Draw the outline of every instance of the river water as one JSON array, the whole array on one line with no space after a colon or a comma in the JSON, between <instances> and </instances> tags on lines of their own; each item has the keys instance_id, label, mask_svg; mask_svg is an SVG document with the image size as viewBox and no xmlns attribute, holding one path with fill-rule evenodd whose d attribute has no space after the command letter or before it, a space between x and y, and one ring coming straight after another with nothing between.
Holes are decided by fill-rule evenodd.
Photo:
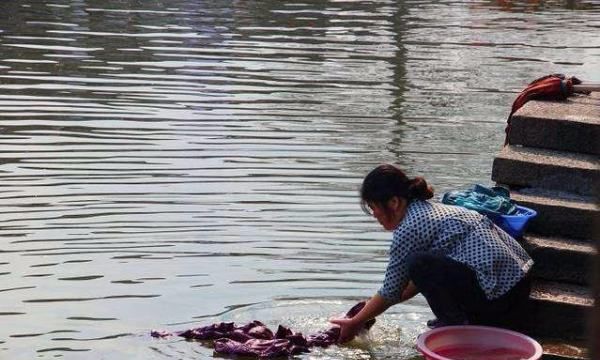
<instances>
[{"instance_id":1,"label":"river water","mask_svg":"<svg viewBox=\"0 0 600 360\"><path fill-rule=\"evenodd\" d=\"M342 313L377 290L382 279L390 234L361 212L356 195L362 177L379 162L397 162L411 175L424 175L439 193L477 183L490 184L492 159L502 144L505 120L515 94L533 79L555 71L600 81L600 4L596 1L295 1L86 0L54 1L13 0L0 2L0 322L0 357L8 359L58 358L75 359L211 359L210 347L174 339L150 339L150 329L178 330L219 321L245 322L256 318L273 327L280 323L306 333L328 328L327 317ZM415 338L431 315L422 296L382 315L368 339L302 356L307 359L407 359L415 357Z\"/></svg>"}]
</instances>

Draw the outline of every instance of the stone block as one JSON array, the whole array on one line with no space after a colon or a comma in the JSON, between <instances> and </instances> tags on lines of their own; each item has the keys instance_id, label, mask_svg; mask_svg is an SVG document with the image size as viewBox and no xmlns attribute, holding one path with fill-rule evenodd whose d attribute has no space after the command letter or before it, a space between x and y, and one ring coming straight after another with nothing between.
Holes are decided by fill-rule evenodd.
<instances>
[{"instance_id":1,"label":"stone block","mask_svg":"<svg viewBox=\"0 0 600 360\"><path fill-rule=\"evenodd\" d=\"M534 336L557 337L568 339L586 339L588 334L588 329L587 320L591 314L594 305L594 301L589 287L556 282L544 281L534 281L530 297L531 310L525 331L527 333Z\"/></svg>"},{"instance_id":2,"label":"stone block","mask_svg":"<svg viewBox=\"0 0 600 360\"><path fill-rule=\"evenodd\" d=\"M492 172L492 179L499 183L515 186L532 187L543 189L552 189L590 196L594 194L594 184L600 182L600 169L598 157L594 155L578 154L541 149L512 146L505 146L494 160Z\"/></svg>"},{"instance_id":3,"label":"stone block","mask_svg":"<svg viewBox=\"0 0 600 360\"><path fill-rule=\"evenodd\" d=\"M572 238L587 241L596 239L598 235L595 231L594 226L595 222L599 220L599 207L594 197L590 196L583 196L560 192L535 189L527 189L515 190L511 189L511 198L519 204L537 211L538 215L528 223L527 232L548 236L552 236Z\"/></svg>"},{"instance_id":4,"label":"stone block","mask_svg":"<svg viewBox=\"0 0 600 360\"><path fill-rule=\"evenodd\" d=\"M532 275L537 278L586 285L591 284L593 258L596 254L596 250L593 243L564 238L548 237L527 234L519 241L535 262L535 264L532 270Z\"/></svg>"},{"instance_id":5,"label":"stone block","mask_svg":"<svg viewBox=\"0 0 600 360\"><path fill-rule=\"evenodd\" d=\"M600 155L600 105L600 94L592 92L591 96L581 95L575 96L563 101L529 101L511 117L511 126L508 138L510 144L518 144L530 147L546 148L574 152Z\"/></svg>"}]
</instances>

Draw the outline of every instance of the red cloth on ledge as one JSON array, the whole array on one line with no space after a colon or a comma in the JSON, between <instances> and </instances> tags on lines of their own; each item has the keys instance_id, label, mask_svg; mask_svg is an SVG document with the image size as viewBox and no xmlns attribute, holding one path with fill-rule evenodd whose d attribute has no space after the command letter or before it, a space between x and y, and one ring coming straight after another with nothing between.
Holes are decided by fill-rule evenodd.
<instances>
[{"instance_id":1,"label":"red cloth on ledge","mask_svg":"<svg viewBox=\"0 0 600 360\"><path fill-rule=\"evenodd\" d=\"M530 83L518 96L513 103L507 122L505 144L508 145L508 141L510 129L510 123L512 115L526 103L530 100L563 100L572 95L574 91L573 85L581 84L581 81L575 77L567 77L562 74L550 74L537 79Z\"/></svg>"}]
</instances>

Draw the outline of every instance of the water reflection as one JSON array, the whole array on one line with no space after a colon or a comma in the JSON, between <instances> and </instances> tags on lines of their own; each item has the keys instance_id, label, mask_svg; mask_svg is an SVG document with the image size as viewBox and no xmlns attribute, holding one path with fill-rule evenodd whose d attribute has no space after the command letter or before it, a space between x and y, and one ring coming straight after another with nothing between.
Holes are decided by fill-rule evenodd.
<instances>
[{"instance_id":1,"label":"water reflection","mask_svg":"<svg viewBox=\"0 0 600 360\"><path fill-rule=\"evenodd\" d=\"M596 35L599 6L589 1L500 2L496 1L332 1L290 2L268 1L124 1L108 3L94 0L46 3L27 0L1 1L0 49L0 166L1 196L0 317L9 321L0 333L0 354L12 359L63 357L124 359L209 358L212 352L193 343L177 341L152 342L147 333L152 328L180 326L237 316L258 317L267 322L288 321L304 328L378 289L386 262L387 237L372 220L362 214L356 196L361 177L378 162L397 161L412 174L426 176L439 192L474 182L488 182L492 158L502 142L504 121L515 92L532 79L549 72L573 73L584 79L599 79L600 44ZM384 330L372 336L377 350L331 348L317 357L378 358L415 355L413 344L429 312L424 301L396 308L381 321ZM291 318L289 304L301 309Z\"/></svg>"}]
</instances>

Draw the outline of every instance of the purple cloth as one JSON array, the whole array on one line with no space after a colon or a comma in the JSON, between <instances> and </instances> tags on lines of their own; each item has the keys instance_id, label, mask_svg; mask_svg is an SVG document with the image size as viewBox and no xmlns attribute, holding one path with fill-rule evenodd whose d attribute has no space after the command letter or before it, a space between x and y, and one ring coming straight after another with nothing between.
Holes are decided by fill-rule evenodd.
<instances>
[{"instance_id":1,"label":"purple cloth","mask_svg":"<svg viewBox=\"0 0 600 360\"><path fill-rule=\"evenodd\" d=\"M195 340L213 340L214 351L221 354L248 356L255 356L261 358L266 358L295 355L301 353L310 352L310 347L316 346L325 347L337 343L339 338L340 328L336 326L304 337L301 333L295 333L290 329L280 325L275 333L258 320L242 326L236 326L231 322L227 323L223 322L172 333L164 331L151 331L151 337L165 337L174 335ZM353 318L364 306L366 302L359 302L346 313L346 318ZM363 327L368 330L375 323L375 319L371 319Z\"/></svg>"}]
</instances>

